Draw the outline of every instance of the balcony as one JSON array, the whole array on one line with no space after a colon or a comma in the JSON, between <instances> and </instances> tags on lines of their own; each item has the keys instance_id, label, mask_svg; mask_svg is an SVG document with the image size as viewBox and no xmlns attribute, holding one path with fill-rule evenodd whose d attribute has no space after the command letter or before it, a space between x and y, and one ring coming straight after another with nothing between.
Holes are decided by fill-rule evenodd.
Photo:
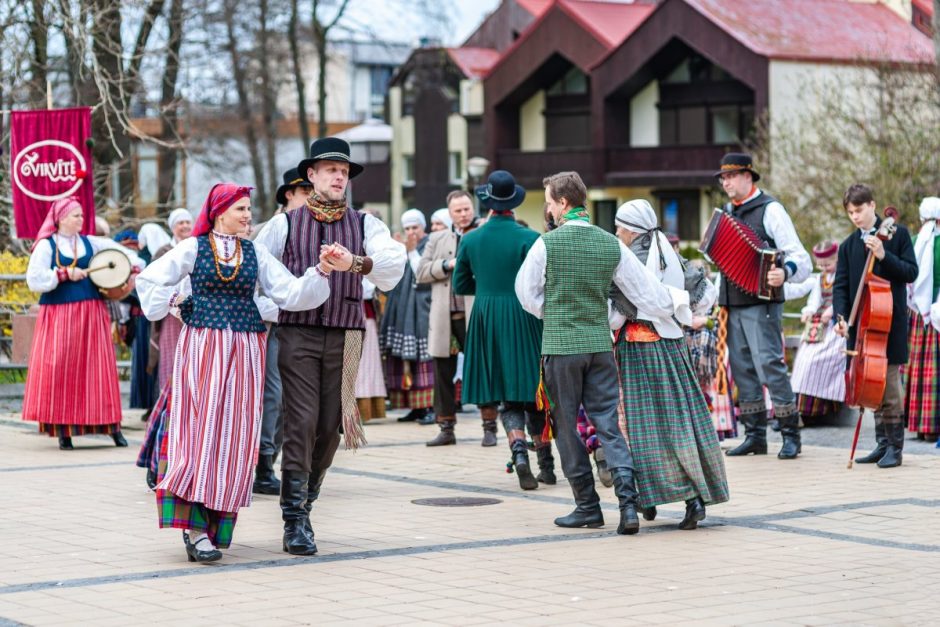
<instances>
[{"instance_id":1,"label":"balcony","mask_svg":"<svg viewBox=\"0 0 940 627\"><path fill-rule=\"evenodd\" d=\"M529 190L541 188L544 177L558 172L575 170L580 174L589 187L603 182L595 175L594 150L589 147L574 147L572 148L555 148L539 151L499 150L493 169L504 169L512 173L518 184Z\"/></svg>"},{"instance_id":2,"label":"balcony","mask_svg":"<svg viewBox=\"0 0 940 627\"><path fill-rule=\"evenodd\" d=\"M699 186L715 183L713 175L718 168L722 156L731 148L724 145L701 145L697 146L672 146L641 148L635 148L627 146L616 146L607 149L605 181L607 185L641 186L654 185Z\"/></svg>"}]
</instances>

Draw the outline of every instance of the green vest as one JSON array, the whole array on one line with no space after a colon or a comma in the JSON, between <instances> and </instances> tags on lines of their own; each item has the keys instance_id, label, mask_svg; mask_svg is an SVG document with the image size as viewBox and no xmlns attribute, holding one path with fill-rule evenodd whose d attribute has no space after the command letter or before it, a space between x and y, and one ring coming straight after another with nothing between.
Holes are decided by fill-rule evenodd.
<instances>
[{"instance_id":1,"label":"green vest","mask_svg":"<svg viewBox=\"0 0 940 627\"><path fill-rule=\"evenodd\" d=\"M608 324L608 294L614 273L620 261L620 251L617 238L596 226L571 224L542 235L547 254L542 355L565 355L607 352L612 350L611 333Z\"/></svg>"}]
</instances>

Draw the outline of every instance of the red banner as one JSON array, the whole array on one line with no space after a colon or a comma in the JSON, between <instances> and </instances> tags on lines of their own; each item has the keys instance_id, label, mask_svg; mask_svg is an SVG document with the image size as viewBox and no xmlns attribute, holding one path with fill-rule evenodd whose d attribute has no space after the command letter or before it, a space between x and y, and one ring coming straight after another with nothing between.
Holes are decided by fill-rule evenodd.
<instances>
[{"instance_id":1,"label":"red banner","mask_svg":"<svg viewBox=\"0 0 940 627\"><path fill-rule=\"evenodd\" d=\"M24 111L13 111L11 115L11 182L16 230L18 238L35 238L53 200L76 194L81 199L84 212L84 233L94 233L94 205L91 151L86 142L91 136L91 108Z\"/></svg>"}]
</instances>

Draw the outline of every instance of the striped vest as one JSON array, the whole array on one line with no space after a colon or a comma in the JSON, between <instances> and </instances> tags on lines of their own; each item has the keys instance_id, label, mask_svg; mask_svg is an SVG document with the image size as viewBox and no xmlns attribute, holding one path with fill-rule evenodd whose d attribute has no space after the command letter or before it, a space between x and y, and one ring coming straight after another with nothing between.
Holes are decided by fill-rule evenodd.
<instances>
[{"instance_id":1,"label":"striped vest","mask_svg":"<svg viewBox=\"0 0 940 627\"><path fill-rule=\"evenodd\" d=\"M544 320L542 355L565 355L607 352L612 350L612 340L607 318L607 298L612 279L620 260L619 244L614 236L593 225L583 226L573 224L558 228L542 236L546 249Z\"/></svg>"},{"instance_id":2,"label":"striped vest","mask_svg":"<svg viewBox=\"0 0 940 627\"><path fill-rule=\"evenodd\" d=\"M288 234L281 261L293 275L300 277L310 268L318 264L321 245L339 243L356 255L364 256L364 224L365 214L349 208L340 220L330 223L322 223L316 220L308 209L302 207L286 214L288 225ZM279 325L301 325L348 329L365 329L362 305L362 275L349 272L332 272L329 277L330 295L323 305L315 309L297 312L281 311L279 315Z\"/></svg>"}]
</instances>

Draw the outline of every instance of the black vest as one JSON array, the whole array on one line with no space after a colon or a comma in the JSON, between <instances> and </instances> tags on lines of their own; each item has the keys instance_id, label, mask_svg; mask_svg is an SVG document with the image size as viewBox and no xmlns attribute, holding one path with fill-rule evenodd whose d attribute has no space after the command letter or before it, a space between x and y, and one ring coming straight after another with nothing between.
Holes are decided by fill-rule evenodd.
<instances>
[{"instance_id":1,"label":"black vest","mask_svg":"<svg viewBox=\"0 0 940 627\"><path fill-rule=\"evenodd\" d=\"M730 202L725 205L723 209L737 219L746 224L765 242L769 248L776 248L776 244L766 231L764 227L764 217L767 204L778 201L767 193L761 190L757 196L741 205L736 207ZM718 305L736 307L757 305L772 302L783 302L783 290L780 290L781 297L772 301L764 300L743 291L723 276L718 301Z\"/></svg>"}]
</instances>

